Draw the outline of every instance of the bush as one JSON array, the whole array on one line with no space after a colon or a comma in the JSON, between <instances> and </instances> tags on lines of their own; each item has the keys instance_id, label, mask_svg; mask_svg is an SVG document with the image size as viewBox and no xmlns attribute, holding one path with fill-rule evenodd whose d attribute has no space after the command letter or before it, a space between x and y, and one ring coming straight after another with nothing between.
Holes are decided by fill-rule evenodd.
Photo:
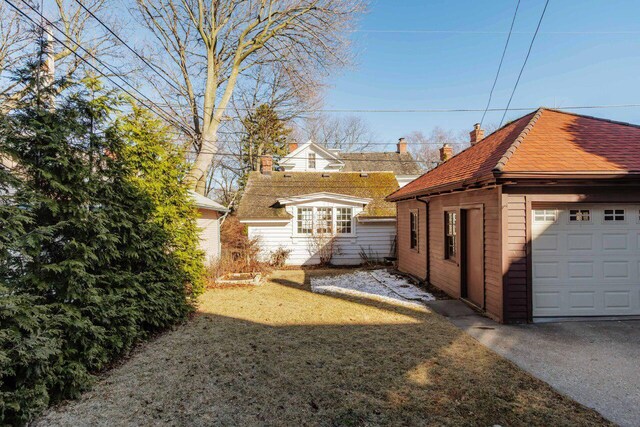
<instances>
[{"instance_id":1,"label":"bush","mask_svg":"<svg viewBox=\"0 0 640 427\"><path fill-rule=\"evenodd\" d=\"M270 266L278 268L284 266L289 257L291 250L282 247L278 247L277 249L270 254Z\"/></svg>"},{"instance_id":2,"label":"bush","mask_svg":"<svg viewBox=\"0 0 640 427\"><path fill-rule=\"evenodd\" d=\"M13 114L0 118L0 155L8 156L17 163L15 170L0 169L0 388L0 424L24 424L47 405L77 395L92 384L92 373L105 368L114 360L132 349L136 342L181 320L193 309L190 302L198 291L198 255L186 242L193 238L195 216L185 189L179 181L161 192L154 181L168 155L157 143L154 159L146 159L143 168L131 145L140 144L147 137L133 138L131 129L112 119L117 104L114 97L102 91L97 81L89 81L64 98L58 97L55 109L42 105L41 97L31 93ZM171 215L163 212L167 199ZM175 221L175 211L186 217Z\"/></svg>"}]
</instances>

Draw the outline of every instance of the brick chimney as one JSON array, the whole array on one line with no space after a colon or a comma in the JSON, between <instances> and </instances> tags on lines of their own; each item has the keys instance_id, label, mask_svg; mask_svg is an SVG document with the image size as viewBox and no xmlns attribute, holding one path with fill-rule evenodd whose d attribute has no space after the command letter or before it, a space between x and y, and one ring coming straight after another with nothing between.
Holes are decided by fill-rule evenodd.
<instances>
[{"instance_id":1,"label":"brick chimney","mask_svg":"<svg viewBox=\"0 0 640 427\"><path fill-rule=\"evenodd\" d=\"M480 128L480 123L475 123L474 128L470 133L470 139L471 145L475 145L476 143L481 141L484 137L484 130Z\"/></svg>"},{"instance_id":2,"label":"brick chimney","mask_svg":"<svg viewBox=\"0 0 640 427\"><path fill-rule=\"evenodd\" d=\"M406 153L407 151L407 143L405 139L406 138L399 138L397 145L397 153Z\"/></svg>"},{"instance_id":3,"label":"brick chimney","mask_svg":"<svg viewBox=\"0 0 640 427\"><path fill-rule=\"evenodd\" d=\"M262 155L260 159L261 161L260 166L260 170L262 174L269 175L272 173L273 167L273 157L270 155Z\"/></svg>"},{"instance_id":4,"label":"brick chimney","mask_svg":"<svg viewBox=\"0 0 640 427\"><path fill-rule=\"evenodd\" d=\"M291 153L297 149L298 147L298 142L294 141L293 141L289 143L289 153Z\"/></svg>"},{"instance_id":5,"label":"brick chimney","mask_svg":"<svg viewBox=\"0 0 640 427\"><path fill-rule=\"evenodd\" d=\"M440 158L441 162L445 162L450 159L453 155L453 149L449 144L445 143L440 149Z\"/></svg>"}]
</instances>

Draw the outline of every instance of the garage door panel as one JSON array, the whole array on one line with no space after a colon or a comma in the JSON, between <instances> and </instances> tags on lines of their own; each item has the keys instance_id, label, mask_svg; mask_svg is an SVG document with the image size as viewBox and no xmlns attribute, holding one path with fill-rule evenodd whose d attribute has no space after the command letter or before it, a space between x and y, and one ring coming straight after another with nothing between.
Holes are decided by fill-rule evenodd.
<instances>
[{"instance_id":1,"label":"garage door panel","mask_svg":"<svg viewBox=\"0 0 640 427\"><path fill-rule=\"evenodd\" d=\"M534 211L532 224L533 316L595 316L640 315L640 225L637 221L640 205L627 205L613 209L624 209L624 221L605 221L604 209L610 209L601 205L557 205L555 220L536 223ZM573 208L589 211L586 221L571 221L569 213ZM537 214L538 218L553 219L549 212L549 207L545 207L546 215Z\"/></svg>"}]
</instances>

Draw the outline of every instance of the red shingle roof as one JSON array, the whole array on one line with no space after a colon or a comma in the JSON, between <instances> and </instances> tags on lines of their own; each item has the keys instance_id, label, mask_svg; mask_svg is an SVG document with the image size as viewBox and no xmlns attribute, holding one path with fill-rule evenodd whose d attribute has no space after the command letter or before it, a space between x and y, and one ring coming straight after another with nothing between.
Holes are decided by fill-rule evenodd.
<instances>
[{"instance_id":1,"label":"red shingle roof","mask_svg":"<svg viewBox=\"0 0 640 427\"><path fill-rule=\"evenodd\" d=\"M587 173L640 172L640 126L542 108L516 120L496 131L480 142L433 169L392 194L389 199L396 200L413 195L428 193L435 188L446 186L467 185L503 172L554 173Z\"/></svg>"}]
</instances>

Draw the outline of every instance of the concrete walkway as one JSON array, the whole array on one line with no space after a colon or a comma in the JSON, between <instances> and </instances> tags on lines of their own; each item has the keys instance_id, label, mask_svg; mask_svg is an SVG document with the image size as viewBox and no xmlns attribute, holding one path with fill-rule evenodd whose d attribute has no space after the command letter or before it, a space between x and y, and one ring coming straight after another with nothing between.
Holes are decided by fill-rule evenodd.
<instances>
[{"instance_id":1,"label":"concrete walkway","mask_svg":"<svg viewBox=\"0 0 640 427\"><path fill-rule=\"evenodd\" d=\"M612 421L623 426L640 426L640 321L595 321L567 322L521 325L501 325L479 315L458 300L439 300L427 304L430 308L448 318L455 325L475 338L480 342L583 405L593 408Z\"/></svg>"}]
</instances>

